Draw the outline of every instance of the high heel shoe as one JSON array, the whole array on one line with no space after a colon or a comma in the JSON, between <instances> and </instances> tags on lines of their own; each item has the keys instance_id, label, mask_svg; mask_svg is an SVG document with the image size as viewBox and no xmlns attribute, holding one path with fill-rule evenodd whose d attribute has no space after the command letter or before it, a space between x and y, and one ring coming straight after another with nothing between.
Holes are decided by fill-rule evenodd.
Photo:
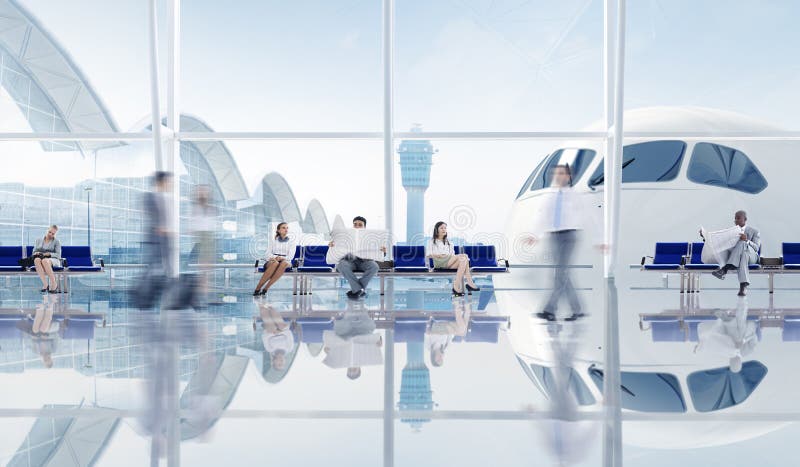
<instances>
[{"instance_id":1,"label":"high heel shoe","mask_svg":"<svg viewBox=\"0 0 800 467\"><path fill-rule=\"evenodd\" d=\"M258 289L254 291L252 295L254 296L258 296L262 294L262 292Z\"/></svg>"},{"instance_id":2,"label":"high heel shoe","mask_svg":"<svg viewBox=\"0 0 800 467\"><path fill-rule=\"evenodd\" d=\"M456 288L452 288L452 295L456 297L462 297L465 295L464 292L459 292L454 289Z\"/></svg>"},{"instance_id":3,"label":"high heel shoe","mask_svg":"<svg viewBox=\"0 0 800 467\"><path fill-rule=\"evenodd\" d=\"M473 287L468 284L465 284L466 289L472 292L476 291L480 291L481 290L480 287Z\"/></svg>"},{"instance_id":4,"label":"high heel shoe","mask_svg":"<svg viewBox=\"0 0 800 467\"><path fill-rule=\"evenodd\" d=\"M60 292L60 290L57 286L57 288L52 290L48 288L48 293L53 294L59 294Z\"/></svg>"},{"instance_id":5,"label":"high heel shoe","mask_svg":"<svg viewBox=\"0 0 800 467\"><path fill-rule=\"evenodd\" d=\"M44 293L48 291L48 287L45 287L41 289L40 292L40 293Z\"/></svg>"}]
</instances>

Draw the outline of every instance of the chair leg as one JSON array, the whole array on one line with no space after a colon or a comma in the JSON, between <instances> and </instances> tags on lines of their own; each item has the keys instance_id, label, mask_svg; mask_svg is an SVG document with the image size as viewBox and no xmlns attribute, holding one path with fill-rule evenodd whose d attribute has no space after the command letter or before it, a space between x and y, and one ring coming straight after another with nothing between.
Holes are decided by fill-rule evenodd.
<instances>
[{"instance_id":1,"label":"chair leg","mask_svg":"<svg viewBox=\"0 0 800 467\"><path fill-rule=\"evenodd\" d=\"M293 296L296 296L298 292L298 279L297 275L294 275L293 278Z\"/></svg>"},{"instance_id":2,"label":"chair leg","mask_svg":"<svg viewBox=\"0 0 800 467\"><path fill-rule=\"evenodd\" d=\"M686 274L682 273L679 274L680 280L680 293L685 293L685 286L684 281Z\"/></svg>"},{"instance_id":3,"label":"chair leg","mask_svg":"<svg viewBox=\"0 0 800 467\"><path fill-rule=\"evenodd\" d=\"M385 278L384 276L380 276L379 278L380 288L380 294L382 297L385 293Z\"/></svg>"},{"instance_id":4,"label":"chair leg","mask_svg":"<svg viewBox=\"0 0 800 467\"><path fill-rule=\"evenodd\" d=\"M774 292L774 272L769 272L768 274L769 288L769 294L773 294Z\"/></svg>"}]
</instances>

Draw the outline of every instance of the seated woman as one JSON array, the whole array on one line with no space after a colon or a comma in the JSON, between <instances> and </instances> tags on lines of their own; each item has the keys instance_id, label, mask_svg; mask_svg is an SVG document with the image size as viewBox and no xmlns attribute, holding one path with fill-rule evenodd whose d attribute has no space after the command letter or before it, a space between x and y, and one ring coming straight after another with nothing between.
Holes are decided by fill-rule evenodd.
<instances>
[{"instance_id":1,"label":"seated woman","mask_svg":"<svg viewBox=\"0 0 800 467\"><path fill-rule=\"evenodd\" d=\"M289 228L287 222L280 222L277 227L275 237L268 251L264 272L255 289L252 296L265 295L270 287L282 276L287 269L291 269L292 265L291 262L295 252L296 246L296 242L288 236Z\"/></svg>"},{"instance_id":2,"label":"seated woman","mask_svg":"<svg viewBox=\"0 0 800 467\"><path fill-rule=\"evenodd\" d=\"M44 236L36 240L32 254L35 269L43 285L41 292L60 293L57 280L53 271L53 266L61 267L61 246L60 241L55 237L59 227L55 225L51 225ZM49 288L48 285L48 277L49 279Z\"/></svg>"},{"instance_id":3,"label":"seated woman","mask_svg":"<svg viewBox=\"0 0 800 467\"><path fill-rule=\"evenodd\" d=\"M427 335L428 348L430 353L430 358L431 364L435 367L439 367L443 364L446 349L456 336L463 337L467 334L470 320L471 308L469 301L460 299L454 309L454 321L446 320L434 320L429 329Z\"/></svg>"},{"instance_id":4,"label":"seated woman","mask_svg":"<svg viewBox=\"0 0 800 467\"><path fill-rule=\"evenodd\" d=\"M463 279L466 279L466 286L469 291L477 291L481 289L475 285L470 272L469 257L465 254L455 254L454 247L449 241L447 237L447 224L442 221L438 221L435 225L432 237L427 246L426 256L433 259L434 269L456 269L456 273L452 292L454 296L463 296L462 283Z\"/></svg>"}]
</instances>

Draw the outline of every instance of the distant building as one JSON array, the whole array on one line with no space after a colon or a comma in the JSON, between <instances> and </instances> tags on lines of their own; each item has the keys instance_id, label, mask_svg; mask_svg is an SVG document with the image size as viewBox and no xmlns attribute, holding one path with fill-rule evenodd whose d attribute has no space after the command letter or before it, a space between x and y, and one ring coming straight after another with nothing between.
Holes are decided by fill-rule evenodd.
<instances>
[{"instance_id":1,"label":"distant building","mask_svg":"<svg viewBox=\"0 0 800 467\"><path fill-rule=\"evenodd\" d=\"M406 216L407 220L406 239L406 244L422 244L424 235L424 194L430 184L430 174L433 155L436 151L428 140L402 140L398 149L400 160L402 183L407 195L407 205ZM410 130L414 132L422 132L421 126L417 125Z\"/></svg>"},{"instance_id":2,"label":"distant building","mask_svg":"<svg viewBox=\"0 0 800 467\"><path fill-rule=\"evenodd\" d=\"M407 362L401 373L401 382L398 406L400 411L432 411L434 406L431 387L429 370L424 361L424 342L408 342L406 346ZM409 424L414 430L420 430L424 423L430 422L430 418L401 418L401 422Z\"/></svg>"}]
</instances>

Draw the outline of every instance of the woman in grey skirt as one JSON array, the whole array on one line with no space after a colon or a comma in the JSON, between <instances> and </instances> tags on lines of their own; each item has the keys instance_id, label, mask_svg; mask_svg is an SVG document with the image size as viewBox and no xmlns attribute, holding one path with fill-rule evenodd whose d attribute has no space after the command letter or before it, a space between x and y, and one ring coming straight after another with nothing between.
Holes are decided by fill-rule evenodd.
<instances>
[{"instance_id":1,"label":"woman in grey skirt","mask_svg":"<svg viewBox=\"0 0 800 467\"><path fill-rule=\"evenodd\" d=\"M59 227L55 225L51 225L44 236L36 239L32 255L34 259L34 267L42 283L41 292L60 293L57 280L52 268L61 266L61 246L60 241L55 237ZM49 277L49 287L47 280Z\"/></svg>"},{"instance_id":2,"label":"woman in grey skirt","mask_svg":"<svg viewBox=\"0 0 800 467\"><path fill-rule=\"evenodd\" d=\"M427 246L426 256L432 258L434 269L455 269L456 271L452 292L454 296L463 296L464 292L461 290L462 279L466 279L466 287L471 291L476 291L480 290L473 281L470 270L469 257L465 254L455 254L454 247L449 241L447 237L447 223L440 221L435 224L433 235Z\"/></svg>"}]
</instances>

